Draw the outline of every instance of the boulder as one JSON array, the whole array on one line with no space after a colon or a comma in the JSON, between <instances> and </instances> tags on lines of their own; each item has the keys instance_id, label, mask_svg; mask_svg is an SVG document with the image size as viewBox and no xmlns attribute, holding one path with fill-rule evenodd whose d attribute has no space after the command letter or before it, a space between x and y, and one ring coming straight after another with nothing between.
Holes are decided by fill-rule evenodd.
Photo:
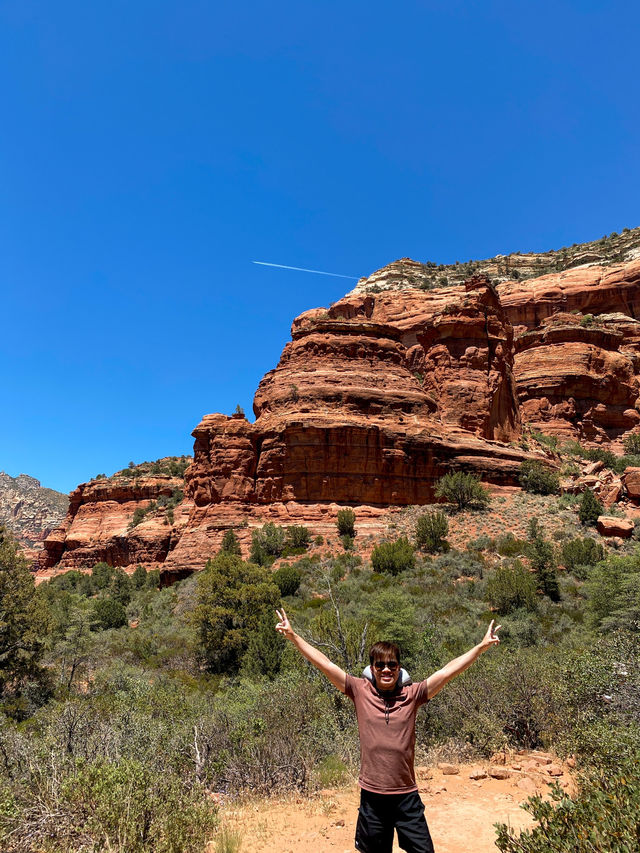
<instances>
[{"instance_id":1,"label":"boulder","mask_svg":"<svg viewBox=\"0 0 640 853\"><path fill-rule=\"evenodd\" d=\"M455 775L459 774L459 766L444 762L440 762L437 766L441 771L444 775Z\"/></svg>"},{"instance_id":2,"label":"boulder","mask_svg":"<svg viewBox=\"0 0 640 853\"><path fill-rule=\"evenodd\" d=\"M488 770L489 776L496 779L502 780L510 778L512 772L505 767L498 765L491 765Z\"/></svg>"},{"instance_id":3,"label":"boulder","mask_svg":"<svg viewBox=\"0 0 640 853\"><path fill-rule=\"evenodd\" d=\"M621 479L627 492L629 499L635 502L640 502L640 467L627 467L623 473Z\"/></svg>"},{"instance_id":4,"label":"boulder","mask_svg":"<svg viewBox=\"0 0 640 853\"><path fill-rule=\"evenodd\" d=\"M629 520L610 516L599 516L597 520L597 530L603 536L611 537L630 538L633 532L634 526L634 522Z\"/></svg>"}]
</instances>

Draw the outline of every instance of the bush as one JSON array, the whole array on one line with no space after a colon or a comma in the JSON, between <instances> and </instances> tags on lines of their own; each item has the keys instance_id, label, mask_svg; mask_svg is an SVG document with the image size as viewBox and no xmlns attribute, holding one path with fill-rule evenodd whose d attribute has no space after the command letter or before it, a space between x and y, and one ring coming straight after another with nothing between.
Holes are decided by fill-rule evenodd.
<instances>
[{"instance_id":1,"label":"bush","mask_svg":"<svg viewBox=\"0 0 640 853\"><path fill-rule=\"evenodd\" d=\"M559 491L559 480L558 475L548 469L540 462L536 460L524 460L520 466L519 473L519 482L525 491L538 494L545 495L557 494Z\"/></svg>"},{"instance_id":2,"label":"bush","mask_svg":"<svg viewBox=\"0 0 640 853\"><path fill-rule=\"evenodd\" d=\"M356 518L355 513L351 508L345 508L338 511L336 523L339 535L343 536L346 535L354 537L355 535L355 522Z\"/></svg>"},{"instance_id":3,"label":"bush","mask_svg":"<svg viewBox=\"0 0 640 853\"><path fill-rule=\"evenodd\" d=\"M259 566L243 562L237 555L219 555L214 559L208 561L205 568L197 577L197 604L191 617L198 631L202 655L208 669L215 673L234 673L238 671L252 634L260 624L266 611L271 617L280 600L280 591L268 570Z\"/></svg>"},{"instance_id":4,"label":"bush","mask_svg":"<svg viewBox=\"0 0 640 853\"><path fill-rule=\"evenodd\" d=\"M393 542L382 543L374 548L371 557L372 566L375 572L385 572L395 575L415 567L415 553L413 548L406 537L402 537Z\"/></svg>"},{"instance_id":5,"label":"bush","mask_svg":"<svg viewBox=\"0 0 640 853\"><path fill-rule=\"evenodd\" d=\"M97 623L97 627L104 630L122 627L127 624L126 610L122 603L116 599L110 598L98 599L94 604L94 615Z\"/></svg>"},{"instance_id":6,"label":"bush","mask_svg":"<svg viewBox=\"0 0 640 853\"><path fill-rule=\"evenodd\" d=\"M280 591L280 593L283 597L296 594L302 579L302 572L295 566L285 564L280 567L272 576Z\"/></svg>"},{"instance_id":7,"label":"bush","mask_svg":"<svg viewBox=\"0 0 640 853\"><path fill-rule=\"evenodd\" d=\"M488 577L486 591L487 597L492 607L501 615L505 615L522 608L532 612L536 607L536 581L518 560L512 566L507 565L496 568Z\"/></svg>"},{"instance_id":8,"label":"bush","mask_svg":"<svg viewBox=\"0 0 640 853\"><path fill-rule=\"evenodd\" d=\"M523 540L517 539L513 533L509 532L496 539L496 550L499 555L508 557L521 555L525 554L526 546L527 543Z\"/></svg>"},{"instance_id":9,"label":"bush","mask_svg":"<svg viewBox=\"0 0 640 853\"><path fill-rule=\"evenodd\" d=\"M270 565L277 557L281 556L285 546L285 542L286 534L283 528L272 523L267 523L260 529L254 530L252 536L252 542L250 554L250 560L260 566Z\"/></svg>"},{"instance_id":10,"label":"bush","mask_svg":"<svg viewBox=\"0 0 640 853\"><path fill-rule=\"evenodd\" d=\"M614 770L591 770L581 777L577 794L572 798L556 782L550 789L550 801L539 795L530 798L524 807L539 824L532 829L516 833L504 824L497 825L497 846L502 853L547 853L552 850L558 853L592 853L596 851L610 851L614 853L624 853L637 850L640 838L640 825L638 821L640 810L640 780L637 774L637 762L640 758L640 754L635 757L635 762L628 759Z\"/></svg>"},{"instance_id":11,"label":"bush","mask_svg":"<svg viewBox=\"0 0 640 853\"><path fill-rule=\"evenodd\" d=\"M556 562L554 550L552 543L541 535L537 519L533 518L530 522L530 540L527 544L527 555L536 574L538 585L543 594L548 596L553 601L559 601L560 593L556 570Z\"/></svg>"},{"instance_id":12,"label":"bush","mask_svg":"<svg viewBox=\"0 0 640 853\"><path fill-rule=\"evenodd\" d=\"M354 545L354 537L350 535L346 534L340 537L341 543L345 551L353 550Z\"/></svg>"},{"instance_id":13,"label":"bush","mask_svg":"<svg viewBox=\"0 0 640 853\"><path fill-rule=\"evenodd\" d=\"M583 580L586 575L582 567L592 566L604 559L605 553L603 545L592 538L588 537L583 538L577 537L563 543L562 550L562 560L565 568L576 576Z\"/></svg>"},{"instance_id":14,"label":"bush","mask_svg":"<svg viewBox=\"0 0 640 853\"><path fill-rule=\"evenodd\" d=\"M302 548L306 549L309 545L311 540L310 533L307 527L300 525L292 525L287 528L286 534L287 544L294 548Z\"/></svg>"},{"instance_id":15,"label":"bush","mask_svg":"<svg viewBox=\"0 0 640 853\"><path fill-rule=\"evenodd\" d=\"M236 534L233 529L228 529L224 533L220 549L220 553L234 555L241 555L241 548Z\"/></svg>"},{"instance_id":16,"label":"bush","mask_svg":"<svg viewBox=\"0 0 640 853\"><path fill-rule=\"evenodd\" d=\"M590 526L595 526L598 518L603 512L603 506L588 487L583 494L580 501L579 512L579 517L582 524Z\"/></svg>"},{"instance_id":17,"label":"bush","mask_svg":"<svg viewBox=\"0 0 640 853\"><path fill-rule=\"evenodd\" d=\"M147 573L142 565L138 565L131 576L131 580L133 585L135 589L140 589L145 586L147 579Z\"/></svg>"},{"instance_id":18,"label":"bush","mask_svg":"<svg viewBox=\"0 0 640 853\"><path fill-rule=\"evenodd\" d=\"M0 833L9 846L2 848L13 853L32 853L45 849L54 853L71 853L75 851L103 849L131 853L200 853L217 823L216 810L206 798L204 790L197 785L189 789L173 775L150 770L137 761L129 759L112 762L99 759L70 769L64 778L46 786L46 791L29 790L21 792L20 800L11 802L12 808L0 810Z\"/></svg>"},{"instance_id":19,"label":"bush","mask_svg":"<svg viewBox=\"0 0 640 853\"><path fill-rule=\"evenodd\" d=\"M40 665L47 633L50 626L50 613L45 601L38 593L31 573L24 558L18 552L17 546L11 535L0 526L0 698L7 696L17 697L29 682L40 680L45 675Z\"/></svg>"},{"instance_id":20,"label":"bush","mask_svg":"<svg viewBox=\"0 0 640 853\"><path fill-rule=\"evenodd\" d=\"M443 512L437 511L425 513L418 518L416 529L416 542L419 548L428 552L433 553L442 550L445 544L446 537L449 531L449 525L447 517Z\"/></svg>"},{"instance_id":21,"label":"bush","mask_svg":"<svg viewBox=\"0 0 640 853\"><path fill-rule=\"evenodd\" d=\"M625 453L631 455L640 455L640 433L630 433L624 440L623 444Z\"/></svg>"},{"instance_id":22,"label":"bush","mask_svg":"<svg viewBox=\"0 0 640 853\"><path fill-rule=\"evenodd\" d=\"M440 478L436 487L436 497L443 498L448 502L456 505L459 510L472 506L483 508L489 504L490 498L488 490L483 486L478 477L472 474L458 471L449 473Z\"/></svg>"}]
</instances>

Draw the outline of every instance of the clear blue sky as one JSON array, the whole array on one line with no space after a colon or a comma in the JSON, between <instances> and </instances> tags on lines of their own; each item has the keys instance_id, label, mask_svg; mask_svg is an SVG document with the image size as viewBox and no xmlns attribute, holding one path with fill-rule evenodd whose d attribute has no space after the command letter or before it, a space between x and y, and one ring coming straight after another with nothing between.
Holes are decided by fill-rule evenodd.
<instances>
[{"instance_id":1,"label":"clear blue sky","mask_svg":"<svg viewBox=\"0 0 640 853\"><path fill-rule=\"evenodd\" d=\"M401 256L444 262L486 257L499 252L552 249L640 224L640 131L637 44L640 16L638 3L609 1L459 2L250 2L31 0L1 0L0 5L0 112L0 272L2 287L0 470L29 473L62 492L100 472L110 473L128 463L192 451L191 431L204 413L250 407L259 378L276 364L296 313L334 301L352 287L346 280L253 266L259 260L362 276Z\"/></svg>"}]
</instances>

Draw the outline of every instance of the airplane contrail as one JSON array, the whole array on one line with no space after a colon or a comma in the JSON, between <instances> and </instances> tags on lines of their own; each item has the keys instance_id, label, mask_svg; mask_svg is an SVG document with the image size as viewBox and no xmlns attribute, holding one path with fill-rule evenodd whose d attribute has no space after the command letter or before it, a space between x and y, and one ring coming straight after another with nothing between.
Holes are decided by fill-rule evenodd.
<instances>
[{"instance_id":1,"label":"airplane contrail","mask_svg":"<svg viewBox=\"0 0 640 853\"><path fill-rule=\"evenodd\" d=\"M258 261L252 261L254 264L277 268L298 271L335 277L357 280L358 277L317 270L302 268L298 268L298 267Z\"/></svg>"}]
</instances>

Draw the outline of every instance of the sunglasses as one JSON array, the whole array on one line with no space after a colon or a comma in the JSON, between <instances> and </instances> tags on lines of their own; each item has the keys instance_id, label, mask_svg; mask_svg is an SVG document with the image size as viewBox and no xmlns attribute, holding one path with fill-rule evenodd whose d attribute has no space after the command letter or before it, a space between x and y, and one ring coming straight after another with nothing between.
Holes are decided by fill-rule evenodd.
<instances>
[{"instance_id":1,"label":"sunglasses","mask_svg":"<svg viewBox=\"0 0 640 853\"><path fill-rule=\"evenodd\" d=\"M386 668L393 672L397 670L399 665L397 661L377 661L373 664L375 669L380 672Z\"/></svg>"}]
</instances>

